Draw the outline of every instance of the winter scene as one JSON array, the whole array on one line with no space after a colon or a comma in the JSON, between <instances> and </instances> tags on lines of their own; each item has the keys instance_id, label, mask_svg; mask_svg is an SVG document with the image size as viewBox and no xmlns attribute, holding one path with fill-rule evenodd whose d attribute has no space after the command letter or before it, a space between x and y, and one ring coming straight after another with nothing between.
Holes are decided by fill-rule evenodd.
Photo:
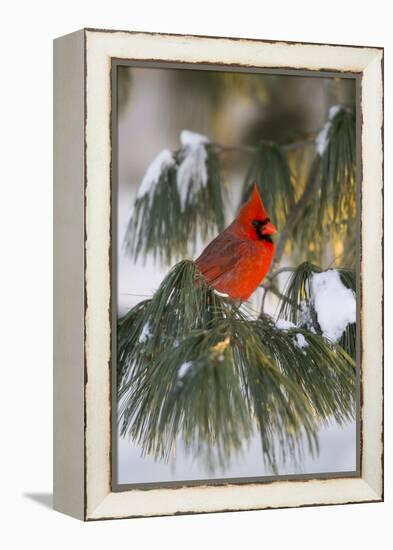
<instances>
[{"instance_id":1,"label":"winter scene","mask_svg":"<svg viewBox=\"0 0 393 550\"><path fill-rule=\"evenodd\" d=\"M357 472L359 374L357 368L358 333L356 289L357 282L356 87L352 78L310 75L288 75L181 68L150 68L123 66L117 68L117 147L113 154L116 177L112 235L116 244L113 272L116 294L116 318L113 329L116 352L116 415L113 457L117 485L239 480L283 476L335 476Z\"/></svg>"}]
</instances>

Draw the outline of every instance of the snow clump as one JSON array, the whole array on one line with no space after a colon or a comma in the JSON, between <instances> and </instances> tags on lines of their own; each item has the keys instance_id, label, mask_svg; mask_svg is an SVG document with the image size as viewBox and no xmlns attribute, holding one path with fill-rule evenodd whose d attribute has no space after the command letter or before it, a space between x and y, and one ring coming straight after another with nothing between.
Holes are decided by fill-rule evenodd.
<instances>
[{"instance_id":1,"label":"snow clump","mask_svg":"<svg viewBox=\"0 0 393 550\"><path fill-rule=\"evenodd\" d=\"M187 373L190 370L193 365L194 364L190 361L189 361L182 363L182 364L179 368L177 375L178 380L181 380Z\"/></svg>"},{"instance_id":2,"label":"snow clump","mask_svg":"<svg viewBox=\"0 0 393 550\"><path fill-rule=\"evenodd\" d=\"M278 319L275 324L276 328L280 330L284 330L297 329L296 325L292 322L284 319ZM307 347L309 345L305 338L303 334L299 333L298 332L295 336L295 344L299 349L303 349Z\"/></svg>"},{"instance_id":3,"label":"snow clump","mask_svg":"<svg viewBox=\"0 0 393 550\"><path fill-rule=\"evenodd\" d=\"M174 165L175 161L173 154L169 149L163 149L154 159L150 164L147 169L141 183L137 193L137 199L140 199L146 195L149 195L151 201L154 194L155 188L160 179L162 173Z\"/></svg>"},{"instance_id":4,"label":"snow clump","mask_svg":"<svg viewBox=\"0 0 393 550\"><path fill-rule=\"evenodd\" d=\"M150 325L147 321L147 323L145 323L140 334L138 341L142 344L146 343L152 335L151 328L150 330Z\"/></svg>"},{"instance_id":5,"label":"snow clump","mask_svg":"<svg viewBox=\"0 0 393 550\"><path fill-rule=\"evenodd\" d=\"M340 105L335 105L330 108L328 114L328 119L324 126L317 136L315 141L316 149L317 153L322 157L329 143L329 133L332 122L334 118L342 108Z\"/></svg>"},{"instance_id":6,"label":"snow clump","mask_svg":"<svg viewBox=\"0 0 393 550\"><path fill-rule=\"evenodd\" d=\"M356 323L356 300L355 293L344 285L341 280L339 273L335 269L331 269L324 272L313 274L310 283L311 295L312 303L317 315L317 319L324 336L333 343L337 343L341 338L348 324Z\"/></svg>"},{"instance_id":7,"label":"snow clump","mask_svg":"<svg viewBox=\"0 0 393 550\"><path fill-rule=\"evenodd\" d=\"M184 211L188 200L199 192L202 187L206 187L208 181L207 162L207 153L205 145L209 143L209 139L205 136L188 130L183 130L180 135L180 139L184 154L185 155L177 171L177 187L180 199L181 210Z\"/></svg>"}]
</instances>

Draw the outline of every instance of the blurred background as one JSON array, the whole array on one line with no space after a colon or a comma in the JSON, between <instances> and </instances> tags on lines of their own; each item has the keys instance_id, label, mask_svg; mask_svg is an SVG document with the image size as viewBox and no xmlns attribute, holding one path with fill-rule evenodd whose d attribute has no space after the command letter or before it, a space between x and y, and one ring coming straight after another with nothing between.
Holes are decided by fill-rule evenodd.
<instances>
[{"instance_id":1,"label":"blurred background","mask_svg":"<svg viewBox=\"0 0 393 550\"><path fill-rule=\"evenodd\" d=\"M179 135L185 129L208 136L211 142L224 146L219 154L223 180L227 189L225 213L227 224L233 220L239 203L252 149L260 140L273 141L281 145L305 142L305 146L295 149L290 163L300 187L304 181L316 138L325 125L330 107L336 104L355 106L356 92L354 79L274 75L180 69L163 69L120 67L118 73L118 193L117 240L118 250L117 291L118 317L122 316L138 302L152 295L169 269L148 257L135 262L126 254L123 243L135 196L148 166L162 149L178 150L180 146ZM131 442L118 437L118 483L133 483L231 477L247 477L271 475L271 471L264 467L258 437L253 440L244 456L233 460L228 469L212 473L184 453L180 441L172 461L168 464L157 462L149 457L142 457L140 449ZM305 456L302 465L287 463L278 467L281 474L352 471L356 469L356 425L352 422L341 429L333 422L320 432L320 452L318 457ZM353 267L356 259L354 250L345 248L346 243L337 237L323 251L318 259L322 268L342 265L345 258L347 267ZM299 250L292 250L290 258L286 252L282 265L292 265L309 258L299 257ZM265 311L274 313L276 298L270 293L265 304ZM200 238L191 257L197 257L206 244ZM252 298L253 307L259 308L262 296L258 290Z\"/></svg>"}]
</instances>

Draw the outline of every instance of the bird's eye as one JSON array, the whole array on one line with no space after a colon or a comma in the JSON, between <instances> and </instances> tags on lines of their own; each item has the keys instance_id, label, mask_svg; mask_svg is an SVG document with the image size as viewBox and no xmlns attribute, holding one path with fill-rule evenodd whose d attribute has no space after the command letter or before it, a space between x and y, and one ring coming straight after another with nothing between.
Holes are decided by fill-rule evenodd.
<instances>
[{"instance_id":1,"label":"bird's eye","mask_svg":"<svg viewBox=\"0 0 393 550\"><path fill-rule=\"evenodd\" d=\"M256 229L261 228L269 222L271 221L269 220L271 219L267 218L263 220L256 219L252 220L252 224Z\"/></svg>"}]
</instances>

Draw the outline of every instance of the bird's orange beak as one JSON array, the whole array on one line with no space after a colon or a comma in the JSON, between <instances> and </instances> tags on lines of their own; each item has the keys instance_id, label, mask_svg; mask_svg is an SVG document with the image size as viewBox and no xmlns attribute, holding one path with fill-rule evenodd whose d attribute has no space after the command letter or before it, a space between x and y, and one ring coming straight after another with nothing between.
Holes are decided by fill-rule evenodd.
<instances>
[{"instance_id":1,"label":"bird's orange beak","mask_svg":"<svg viewBox=\"0 0 393 550\"><path fill-rule=\"evenodd\" d=\"M269 235L277 233L277 229L273 224L271 221L268 221L263 227L262 233L266 235Z\"/></svg>"}]
</instances>

